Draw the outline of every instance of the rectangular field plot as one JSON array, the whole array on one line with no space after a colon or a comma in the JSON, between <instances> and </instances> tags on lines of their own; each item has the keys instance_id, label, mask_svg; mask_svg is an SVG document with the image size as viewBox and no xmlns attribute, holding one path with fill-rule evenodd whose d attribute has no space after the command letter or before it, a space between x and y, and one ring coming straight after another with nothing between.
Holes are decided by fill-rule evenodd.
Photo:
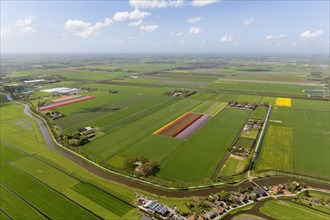
<instances>
[{"instance_id":1,"label":"rectangular field plot","mask_svg":"<svg viewBox=\"0 0 330 220\"><path fill-rule=\"evenodd\" d=\"M289 127L270 125L268 128L264 141L261 147L262 147L258 160L257 170L270 170L268 169L291 170L293 167L293 162L292 157L293 159L292 138L292 129Z\"/></svg>"},{"instance_id":2,"label":"rectangular field plot","mask_svg":"<svg viewBox=\"0 0 330 220\"><path fill-rule=\"evenodd\" d=\"M13 219L47 219L44 217L37 211L27 203L23 200L18 197L13 193L11 192L6 188L1 185L0 186L0 195L1 195L0 199L1 209L8 215Z\"/></svg>"},{"instance_id":3,"label":"rectangular field plot","mask_svg":"<svg viewBox=\"0 0 330 220\"><path fill-rule=\"evenodd\" d=\"M166 136L171 137L175 137L192 124L197 120L202 117L202 114L198 114L190 113L190 112L185 114L169 124L165 126L159 130L158 130L153 134L157 134Z\"/></svg>"},{"instance_id":4,"label":"rectangular field plot","mask_svg":"<svg viewBox=\"0 0 330 220\"><path fill-rule=\"evenodd\" d=\"M1 155L0 163L3 164L7 163L12 161L23 157L26 156L23 152L17 150L9 146L2 142L0 142L1 147L0 148L0 157Z\"/></svg>"},{"instance_id":5,"label":"rectangular field plot","mask_svg":"<svg viewBox=\"0 0 330 220\"><path fill-rule=\"evenodd\" d=\"M259 132L259 129L256 129L254 128L248 131L243 131L241 135L241 137L245 138L256 139Z\"/></svg>"},{"instance_id":6,"label":"rectangular field plot","mask_svg":"<svg viewBox=\"0 0 330 220\"><path fill-rule=\"evenodd\" d=\"M240 95L239 97L234 100L237 101L239 103L246 103L244 102L253 103L259 103L259 102L261 98L261 96L244 95L243 95Z\"/></svg>"},{"instance_id":7,"label":"rectangular field plot","mask_svg":"<svg viewBox=\"0 0 330 220\"><path fill-rule=\"evenodd\" d=\"M162 162L160 172L156 175L158 177L174 181L178 180L183 181L193 181L210 178L216 170L219 164L227 152L228 147L232 146L234 140L239 132L243 127L251 112L246 110L226 108L214 117L204 126L197 131L189 140L182 143L166 160Z\"/></svg>"},{"instance_id":8,"label":"rectangular field plot","mask_svg":"<svg viewBox=\"0 0 330 220\"><path fill-rule=\"evenodd\" d=\"M330 146L329 142L330 136L330 124L329 120L330 114L329 112L322 111L308 110L301 110L295 109L293 112L294 127L293 128L294 134L293 138L294 146L294 161L295 170L305 173L318 176L329 177L330 171L330 166L329 162L330 158Z\"/></svg>"},{"instance_id":9,"label":"rectangular field plot","mask_svg":"<svg viewBox=\"0 0 330 220\"><path fill-rule=\"evenodd\" d=\"M231 175L238 174L244 171L244 170L249 163L248 159L245 158L245 159L230 155L227 159L225 163L223 165L219 173L218 172L218 177Z\"/></svg>"},{"instance_id":10,"label":"rectangular field plot","mask_svg":"<svg viewBox=\"0 0 330 220\"><path fill-rule=\"evenodd\" d=\"M318 211L315 209L310 208L299 204L287 201L280 201L270 200L265 203L259 210L263 213L275 219L309 219L328 220L330 216L326 213Z\"/></svg>"},{"instance_id":11,"label":"rectangular field plot","mask_svg":"<svg viewBox=\"0 0 330 220\"><path fill-rule=\"evenodd\" d=\"M292 102L292 107L295 108L308 109L321 110L330 111L330 102L326 100L322 101L317 100L313 100L297 99L293 99Z\"/></svg>"},{"instance_id":12,"label":"rectangular field plot","mask_svg":"<svg viewBox=\"0 0 330 220\"><path fill-rule=\"evenodd\" d=\"M247 149L251 149L252 148L255 141L255 139L248 138L242 137L240 137L237 141L235 145L235 146Z\"/></svg>"},{"instance_id":13,"label":"rectangular field plot","mask_svg":"<svg viewBox=\"0 0 330 220\"><path fill-rule=\"evenodd\" d=\"M1 183L12 190L21 197L22 197L36 207L51 219L97 219L96 217L84 209L68 199L62 195L46 185L23 172L9 165L5 165L1 167Z\"/></svg>"},{"instance_id":14,"label":"rectangular field plot","mask_svg":"<svg viewBox=\"0 0 330 220\"><path fill-rule=\"evenodd\" d=\"M267 111L268 110L267 107L262 106L258 106L254 111L251 116L251 119L255 119L262 120L265 118Z\"/></svg>"},{"instance_id":15,"label":"rectangular field plot","mask_svg":"<svg viewBox=\"0 0 330 220\"><path fill-rule=\"evenodd\" d=\"M330 149L329 144L330 132L329 134L330 127L329 123L330 115L328 111L322 111L302 109L277 107L276 109L274 108L272 112L269 130L271 126L279 127L280 126L284 126L292 128L292 138L293 166L291 169L300 173L320 177L329 177L330 170L330 166L329 162L330 158ZM276 151L277 147L273 147L271 158L280 158L284 155L280 150ZM261 168L268 159L264 157L259 157L257 164L257 169ZM263 156L264 147L270 146L266 143L269 135L267 133L259 156ZM282 163L277 162L274 167L274 169L280 169ZM282 142L284 137L285 136L278 136L278 142Z\"/></svg>"},{"instance_id":16,"label":"rectangular field plot","mask_svg":"<svg viewBox=\"0 0 330 220\"><path fill-rule=\"evenodd\" d=\"M163 106L157 110L129 123L123 123L120 128L107 133L97 138L90 143L81 147L80 149L99 158L105 159L107 160L126 149L132 148L145 138L149 138L151 136L157 136L166 137L161 135L153 135L153 132L172 121L176 118L184 114L201 103L201 101L195 100L186 100L175 100L169 104ZM153 143L154 142L150 142L149 145L157 149Z\"/></svg>"},{"instance_id":17,"label":"rectangular field plot","mask_svg":"<svg viewBox=\"0 0 330 220\"><path fill-rule=\"evenodd\" d=\"M80 183L71 188L71 189L80 194L97 204L108 210L111 210L112 213L118 217L113 216L113 218L118 218L118 219L122 217L130 211L133 207L125 202L122 201L112 195L109 194L97 188L87 184Z\"/></svg>"},{"instance_id":18,"label":"rectangular field plot","mask_svg":"<svg viewBox=\"0 0 330 220\"><path fill-rule=\"evenodd\" d=\"M95 98L94 96L84 96L86 97L76 98L78 99L69 100L57 103L58 104L53 104L46 106L39 107L39 110L42 111L51 109L56 108L63 106L68 105L79 102L84 101Z\"/></svg>"},{"instance_id":19,"label":"rectangular field plot","mask_svg":"<svg viewBox=\"0 0 330 220\"><path fill-rule=\"evenodd\" d=\"M274 105L275 101L276 98L274 97L269 97L263 96L259 102L261 104L262 104L266 103L270 105Z\"/></svg>"},{"instance_id":20,"label":"rectangular field plot","mask_svg":"<svg viewBox=\"0 0 330 220\"><path fill-rule=\"evenodd\" d=\"M276 106L289 107L291 107L291 98L276 98Z\"/></svg>"},{"instance_id":21,"label":"rectangular field plot","mask_svg":"<svg viewBox=\"0 0 330 220\"><path fill-rule=\"evenodd\" d=\"M81 97L81 95L73 95L71 96L65 96L51 100L53 102L59 102L68 100L76 98Z\"/></svg>"},{"instance_id":22,"label":"rectangular field plot","mask_svg":"<svg viewBox=\"0 0 330 220\"><path fill-rule=\"evenodd\" d=\"M226 103L211 101L205 101L198 106L192 110L191 111L191 112L198 113L208 114L214 116L220 111L228 104Z\"/></svg>"},{"instance_id":23,"label":"rectangular field plot","mask_svg":"<svg viewBox=\"0 0 330 220\"><path fill-rule=\"evenodd\" d=\"M59 191L63 191L68 188L78 183L78 181L77 180L58 170L50 166L45 163L38 160L32 157L26 157L19 160L17 160L11 163L12 164L16 167L17 167L34 177L49 185L55 189Z\"/></svg>"}]
</instances>

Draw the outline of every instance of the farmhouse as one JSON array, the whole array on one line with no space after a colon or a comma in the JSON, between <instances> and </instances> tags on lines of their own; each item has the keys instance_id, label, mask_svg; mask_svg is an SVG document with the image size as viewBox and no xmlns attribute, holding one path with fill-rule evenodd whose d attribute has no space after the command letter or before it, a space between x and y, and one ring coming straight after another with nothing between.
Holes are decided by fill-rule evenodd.
<instances>
[{"instance_id":1,"label":"farmhouse","mask_svg":"<svg viewBox=\"0 0 330 220\"><path fill-rule=\"evenodd\" d=\"M282 191L283 187L281 184L277 185L272 187L272 191L276 194L280 193Z\"/></svg>"},{"instance_id":2,"label":"farmhouse","mask_svg":"<svg viewBox=\"0 0 330 220\"><path fill-rule=\"evenodd\" d=\"M239 198L240 203L241 202L245 202L244 203L248 201L249 198L248 195L245 194L241 194Z\"/></svg>"},{"instance_id":3,"label":"farmhouse","mask_svg":"<svg viewBox=\"0 0 330 220\"><path fill-rule=\"evenodd\" d=\"M147 209L149 211L153 213L157 213L163 216L166 216L169 212L169 210L167 208L160 204L152 200L149 200L143 207Z\"/></svg>"}]
</instances>

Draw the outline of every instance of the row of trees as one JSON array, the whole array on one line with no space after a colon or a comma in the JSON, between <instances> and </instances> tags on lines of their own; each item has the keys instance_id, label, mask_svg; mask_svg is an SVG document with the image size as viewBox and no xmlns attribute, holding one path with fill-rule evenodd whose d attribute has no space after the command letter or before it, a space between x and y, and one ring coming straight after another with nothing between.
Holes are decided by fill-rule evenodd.
<instances>
[{"instance_id":1,"label":"row of trees","mask_svg":"<svg viewBox=\"0 0 330 220\"><path fill-rule=\"evenodd\" d=\"M154 176L159 172L160 168L160 166L157 161L150 161L149 159L142 156L140 157L130 157L125 159L124 162L124 166L123 164L124 169L128 171L128 172L132 172L135 174L134 175L142 177Z\"/></svg>"},{"instance_id":2,"label":"row of trees","mask_svg":"<svg viewBox=\"0 0 330 220\"><path fill-rule=\"evenodd\" d=\"M71 134L64 135L60 135L61 140L64 144L69 144L71 146L76 147L81 146L89 142L89 140L87 136L86 135L82 135L77 131Z\"/></svg>"}]
</instances>

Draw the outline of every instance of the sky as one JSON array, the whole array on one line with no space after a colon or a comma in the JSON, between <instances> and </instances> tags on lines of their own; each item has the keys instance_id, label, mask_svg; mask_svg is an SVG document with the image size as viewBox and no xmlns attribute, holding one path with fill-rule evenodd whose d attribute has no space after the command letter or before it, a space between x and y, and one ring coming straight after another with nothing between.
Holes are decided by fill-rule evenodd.
<instances>
[{"instance_id":1,"label":"sky","mask_svg":"<svg viewBox=\"0 0 330 220\"><path fill-rule=\"evenodd\" d=\"M268 1L256 0L252 1L224 0L130 0L84 1L17 1L1 0L1 53L329 53L329 1L308 1L286 0Z\"/></svg>"}]
</instances>

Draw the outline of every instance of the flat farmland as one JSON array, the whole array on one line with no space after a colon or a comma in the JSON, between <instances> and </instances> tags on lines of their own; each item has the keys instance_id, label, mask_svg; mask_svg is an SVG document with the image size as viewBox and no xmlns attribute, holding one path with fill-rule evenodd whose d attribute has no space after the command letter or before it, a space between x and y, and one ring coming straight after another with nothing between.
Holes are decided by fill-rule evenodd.
<instances>
[{"instance_id":1,"label":"flat farmland","mask_svg":"<svg viewBox=\"0 0 330 220\"><path fill-rule=\"evenodd\" d=\"M72 106L64 106L57 109L66 116L57 120L60 126L65 132L69 132L79 128L79 126L87 125L91 126L101 127L108 123L112 121L106 120L114 114L113 118L118 117L115 115L127 116L135 111L138 112L142 110L162 102L170 98L150 95L142 95L128 93L118 94L101 93L99 96L94 99L87 101L83 103L77 103Z\"/></svg>"},{"instance_id":2,"label":"flat farmland","mask_svg":"<svg viewBox=\"0 0 330 220\"><path fill-rule=\"evenodd\" d=\"M165 125L187 112L202 102L198 100L177 100L177 101L158 110L154 112L136 120L134 122L123 125L120 129L115 130L105 134L86 145L80 148L87 153L99 158L106 159L112 157L134 144L138 141L150 135L153 135L154 132Z\"/></svg>"},{"instance_id":3,"label":"flat farmland","mask_svg":"<svg viewBox=\"0 0 330 220\"><path fill-rule=\"evenodd\" d=\"M276 219L316 219L320 220L324 219L325 220L329 219L329 215L323 212L318 211L315 209L307 207L302 205L287 201L278 201L270 200L272 201L267 201L259 210L263 213L267 215Z\"/></svg>"},{"instance_id":4,"label":"flat farmland","mask_svg":"<svg viewBox=\"0 0 330 220\"><path fill-rule=\"evenodd\" d=\"M186 141L171 154L165 161L161 163L161 169L157 177L163 178L168 180L177 181L196 181L210 178L223 158L237 135L242 128L252 111L226 108L214 117L195 134L190 139Z\"/></svg>"},{"instance_id":5,"label":"flat farmland","mask_svg":"<svg viewBox=\"0 0 330 220\"><path fill-rule=\"evenodd\" d=\"M61 75L69 79L91 80L105 80L118 78L123 77L132 76L130 75L135 75L136 73L115 72L100 71L94 70L93 70L79 70L75 71L70 71L62 72Z\"/></svg>"},{"instance_id":6,"label":"flat farmland","mask_svg":"<svg viewBox=\"0 0 330 220\"><path fill-rule=\"evenodd\" d=\"M221 93L217 93L208 99L216 101L225 102L233 101L240 96L238 95L240 94L235 94Z\"/></svg>"},{"instance_id":7,"label":"flat farmland","mask_svg":"<svg viewBox=\"0 0 330 220\"><path fill-rule=\"evenodd\" d=\"M6 213L9 216L14 219L46 219L45 217L32 207L27 204L23 200L13 193L6 188L4 186L0 185L0 189L1 199L0 197L2 211Z\"/></svg>"},{"instance_id":8,"label":"flat farmland","mask_svg":"<svg viewBox=\"0 0 330 220\"><path fill-rule=\"evenodd\" d=\"M224 103L212 101L206 101L204 102L192 110L191 111L191 112L198 113L208 114L214 116L222 109L228 104L226 103Z\"/></svg>"},{"instance_id":9,"label":"flat farmland","mask_svg":"<svg viewBox=\"0 0 330 220\"><path fill-rule=\"evenodd\" d=\"M292 136L292 131L290 127L286 127L280 126L270 125L267 131L258 160L257 170L269 170L271 169L290 170L293 168L293 159Z\"/></svg>"},{"instance_id":10,"label":"flat farmland","mask_svg":"<svg viewBox=\"0 0 330 220\"><path fill-rule=\"evenodd\" d=\"M330 120L329 122L330 112L307 110L294 110L293 117L294 122L293 129L294 134L293 138L294 144L294 155L295 161L294 165L296 170L307 174L324 176L325 177L329 177L330 170L330 166L329 162L330 158L330 141L329 143L330 135Z\"/></svg>"},{"instance_id":11,"label":"flat farmland","mask_svg":"<svg viewBox=\"0 0 330 220\"><path fill-rule=\"evenodd\" d=\"M329 111L322 111L303 109L288 108L274 107L271 117L270 125L267 130L266 137L262 145L261 153L258 159L257 169L268 169L266 168L291 169L306 174L324 177L329 177L330 167L328 162L330 158L329 139L330 135L329 130ZM275 163L276 162L268 159L271 158L278 158L287 157L283 153L278 151L279 147L283 146L282 142L284 142L287 136L283 135L279 136L277 140L273 140L273 146L269 145L267 139L274 139L267 134L276 128L281 128L291 129L292 133L292 158L293 160L292 167L284 166L284 163ZM273 155L266 156L268 153L273 152ZM287 159L283 159L283 161L289 161L289 157ZM273 166L269 163L274 163Z\"/></svg>"},{"instance_id":12,"label":"flat farmland","mask_svg":"<svg viewBox=\"0 0 330 220\"><path fill-rule=\"evenodd\" d=\"M257 119L262 120L266 117L267 109L268 111L267 107L262 106L258 106L254 111L251 116L252 119Z\"/></svg>"},{"instance_id":13,"label":"flat farmland","mask_svg":"<svg viewBox=\"0 0 330 220\"><path fill-rule=\"evenodd\" d=\"M293 94L306 95L307 98L307 94L301 92L305 89L322 89L322 87L320 86L311 86L288 84L273 83L261 82L249 82L227 81L223 81L219 80L209 84L206 88L219 89L233 90L237 91L238 90L243 92L244 91L250 91L266 93L281 94Z\"/></svg>"},{"instance_id":14,"label":"flat farmland","mask_svg":"<svg viewBox=\"0 0 330 220\"><path fill-rule=\"evenodd\" d=\"M74 218L81 219L98 219L97 215L104 219L118 219L123 218L130 219L134 218L134 210L133 206L134 194L129 188L107 181L92 174L62 156L47 148L43 142L39 143L37 138L30 138L35 136L34 132L40 132L37 128L36 122L24 115L22 106L15 103L9 103L1 107L1 113L5 117L1 117L1 129L7 130L6 133L1 132L0 137L1 170L0 174L1 192L1 211L13 219L70 219ZM103 207L97 199L88 198L81 194L70 189L83 182L87 184L94 190L98 192L99 200L111 201L107 207ZM9 124L14 130L19 130L23 125L14 122L18 120L28 122L32 129L21 130L21 132L10 132L7 129Z\"/></svg>"},{"instance_id":15,"label":"flat farmland","mask_svg":"<svg viewBox=\"0 0 330 220\"><path fill-rule=\"evenodd\" d=\"M316 110L322 110L329 111L330 109L330 104L329 100L321 101L317 100L313 100L297 99L293 99L292 102L292 107L295 108L307 109Z\"/></svg>"},{"instance_id":16,"label":"flat farmland","mask_svg":"<svg viewBox=\"0 0 330 220\"><path fill-rule=\"evenodd\" d=\"M44 213L51 218L77 218L92 219L96 219L96 216L94 216L86 210L76 204L40 182L21 171L9 165L1 166L1 183L12 190L16 192L19 196L24 198L29 201L36 206Z\"/></svg>"},{"instance_id":17,"label":"flat farmland","mask_svg":"<svg viewBox=\"0 0 330 220\"><path fill-rule=\"evenodd\" d=\"M243 95L241 95L234 100L237 101L239 103L246 103L244 102L253 103L259 103L261 99L261 96L244 95Z\"/></svg>"}]
</instances>

